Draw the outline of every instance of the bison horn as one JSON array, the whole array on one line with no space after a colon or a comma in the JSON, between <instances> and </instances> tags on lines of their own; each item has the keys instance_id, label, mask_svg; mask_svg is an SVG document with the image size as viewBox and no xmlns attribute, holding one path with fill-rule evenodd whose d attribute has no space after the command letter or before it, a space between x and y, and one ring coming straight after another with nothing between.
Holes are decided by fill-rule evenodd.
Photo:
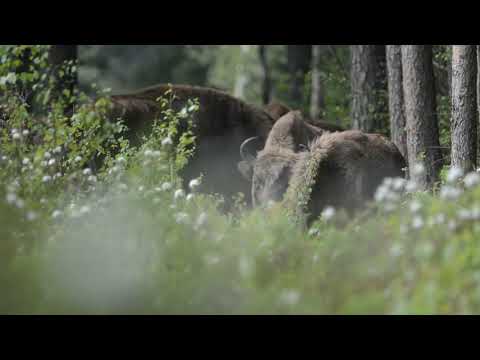
<instances>
[{"instance_id":1,"label":"bison horn","mask_svg":"<svg viewBox=\"0 0 480 360\"><path fill-rule=\"evenodd\" d=\"M252 137L247 139L241 144L240 149L240 155L242 159L246 161L251 160L252 155L246 154L245 149L246 145L251 142L258 139L260 137L256 136L258 137Z\"/></svg>"}]
</instances>

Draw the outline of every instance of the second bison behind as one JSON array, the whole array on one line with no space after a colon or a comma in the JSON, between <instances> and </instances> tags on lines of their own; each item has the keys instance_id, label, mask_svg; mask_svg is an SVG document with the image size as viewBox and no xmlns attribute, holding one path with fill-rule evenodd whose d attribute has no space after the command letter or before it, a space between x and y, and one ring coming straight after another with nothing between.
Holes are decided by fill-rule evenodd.
<instances>
[{"instance_id":1,"label":"second bison behind","mask_svg":"<svg viewBox=\"0 0 480 360\"><path fill-rule=\"evenodd\" d=\"M256 157L244 155L244 160L238 164L239 170L252 184L252 197L254 206L266 204L270 201L280 201L285 197L288 202L295 201L300 202L306 213L317 217L326 206L338 207L353 210L362 206L373 197L377 188L386 177L404 177L403 170L407 163L395 145L383 136L376 134L368 134L355 130L331 133L327 132L318 137L314 137L299 112L294 111L287 114L277 121L270 133L264 148ZM299 146L307 143L310 146Z\"/></svg>"}]
</instances>

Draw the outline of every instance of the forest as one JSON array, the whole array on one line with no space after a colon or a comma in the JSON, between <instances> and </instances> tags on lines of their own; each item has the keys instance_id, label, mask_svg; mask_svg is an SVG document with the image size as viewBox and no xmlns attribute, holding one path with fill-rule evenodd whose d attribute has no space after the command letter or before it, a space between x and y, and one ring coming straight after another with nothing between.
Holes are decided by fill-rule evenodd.
<instances>
[{"instance_id":1,"label":"forest","mask_svg":"<svg viewBox=\"0 0 480 360\"><path fill-rule=\"evenodd\" d=\"M0 314L152 314L156 315L331 314L480 314L480 250L476 237L480 232L480 175L478 165L478 134L480 82L480 48L476 45L0 45Z\"/></svg>"}]
</instances>

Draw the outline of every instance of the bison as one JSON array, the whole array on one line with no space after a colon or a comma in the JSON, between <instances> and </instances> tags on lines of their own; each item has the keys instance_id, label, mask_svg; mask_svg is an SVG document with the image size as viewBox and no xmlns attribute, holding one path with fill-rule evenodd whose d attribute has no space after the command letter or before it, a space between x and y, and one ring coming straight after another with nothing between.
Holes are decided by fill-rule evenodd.
<instances>
[{"instance_id":1,"label":"bison","mask_svg":"<svg viewBox=\"0 0 480 360\"><path fill-rule=\"evenodd\" d=\"M276 122L270 133L263 150L255 157L249 154L247 150L250 138L242 144L241 153L244 159L238 165L240 171L246 179L251 180L251 194L254 206L265 204L271 201L283 201L286 206L292 208L300 206L308 220L318 216L326 206L344 208L350 212L363 206L365 202L373 197L376 189L385 177L402 177L405 160L395 145L383 136L376 134L369 134L356 130L351 130L340 132L324 132L318 137L312 130L312 126L304 121L300 112L294 111L285 115Z\"/></svg>"},{"instance_id":2,"label":"bison","mask_svg":"<svg viewBox=\"0 0 480 360\"><path fill-rule=\"evenodd\" d=\"M262 147L273 125L274 121L268 113L259 107L251 105L224 92L214 89L202 87L183 85L158 85L129 94L111 96L113 107L111 117L115 118L122 117L129 130L129 139L137 144L141 133L148 132L154 119L158 116L159 106L156 100L171 88L176 98L172 105L177 110L185 105L187 100L195 98L199 100L200 107L193 119L194 127L193 131L196 138L196 151L181 175L185 183L203 173L204 175L200 191L208 193L217 193L223 195L228 203L232 195L242 192L248 196L251 185L237 173L236 163L241 160L237 150L244 139L253 136L258 137L258 150Z\"/></svg>"},{"instance_id":3,"label":"bison","mask_svg":"<svg viewBox=\"0 0 480 360\"><path fill-rule=\"evenodd\" d=\"M231 196L241 192L245 194L247 203L250 204L250 183L238 174L236 164L241 160L237 149L245 138L255 137L255 146L257 150L261 150L273 125L278 117L259 107L249 104L222 91L210 88L185 85L167 85L163 84L143 89L133 93L111 96L113 107L110 117L115 118L122 117L129 129L129 139L134 143L138 143L142 133L148 132L153 121L158 116L159 108L157 98L164 95L171 88L177 99L173 102L173 107L178 110L185 104L188 99L199 98L200 110L194 117L195 127L194 131L197 138L197 146L195 154L181 175L186 184L191 179L203 172L204 178L201 191L209 193L218 193L224 196L228 202ZM311 126L309 130L318 136L323 133L322 126L328 130L332 130L326 122L319 127Z\"/></svg>"}]
</instances>

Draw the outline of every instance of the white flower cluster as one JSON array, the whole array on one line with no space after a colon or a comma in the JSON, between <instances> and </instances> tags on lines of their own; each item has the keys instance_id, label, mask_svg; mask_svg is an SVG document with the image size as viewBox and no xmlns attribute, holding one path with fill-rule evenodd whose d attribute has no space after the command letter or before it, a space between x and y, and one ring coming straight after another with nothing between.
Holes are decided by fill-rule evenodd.
<instances>
[{"instance_id":1,"label":"white flower cluster","mask_svg":"<svg viewBox=\"0 0 480 360\"><path fill-rule=\"evenodd\" d=\"M327 206L322 212L321 214L321 218L327 222L331 220L335 217L336 212L335 208L331 206Z\"/></svg>"}]
</instances>

